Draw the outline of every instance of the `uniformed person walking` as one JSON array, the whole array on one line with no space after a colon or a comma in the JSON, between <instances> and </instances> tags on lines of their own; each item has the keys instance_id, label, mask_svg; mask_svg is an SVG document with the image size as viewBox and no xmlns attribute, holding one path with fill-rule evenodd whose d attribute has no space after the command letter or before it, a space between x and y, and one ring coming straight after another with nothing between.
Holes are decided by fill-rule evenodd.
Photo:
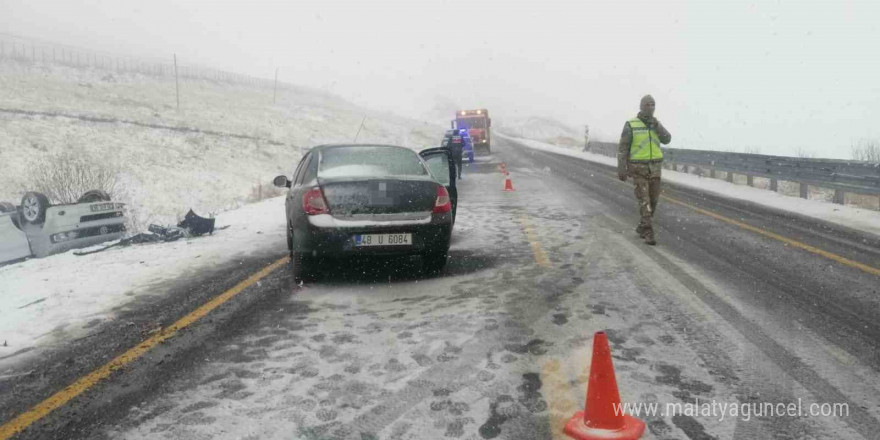
<instances>
[{"instance_id":1,"label":"uniformed person walking","mask_svg":"<svg viewBox=\"0 0 880 440\"><path fill-rule=\"evenodd\" d=\"M652 225L652 218L655 212L660 193L661 174L663 155L660 145L670 143L671 135L654 116L655 106L655 101L652 96L646 95L640 101L640 111L636 117L626 122L619 142L618 161L618 176L621 181L626 181L627 176L632 176L635 186L635 195L639 202L640 212L640 222L635 230L649 245L656 245L655 234Z\"/></svg>"}]
</instances>

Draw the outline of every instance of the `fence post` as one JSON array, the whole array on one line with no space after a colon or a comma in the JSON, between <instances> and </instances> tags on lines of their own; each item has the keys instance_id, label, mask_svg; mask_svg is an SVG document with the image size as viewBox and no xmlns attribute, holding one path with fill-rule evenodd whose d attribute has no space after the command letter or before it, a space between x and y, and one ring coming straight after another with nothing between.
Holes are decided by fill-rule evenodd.
<instances>
[{"instance_id":1,"label":"fence post","mask_svg":"<svg viewBox=\"0 0 880 440\"><path fill-rule=\"evenodd\" d=\"M833 199L833 203L842 205L845 204L845 193L843 190L839 189L835 189L835 191Z\"/></svg>"},{"instance_id":2,"label":"fence post","mask_svg":"<svg viewBox=\"0 0 880 440\"><path fill-rule=\"evenodd\" d=\"M716 172L714 168L710 168L710 178L716 178Z\"/></svg>"},{"instance_id":3,"label":"fence post","mask_svg":"<svg viewBox=\"0 0 880 440\"><path fill-rule=\"evenodd\" d=\"M799 186L800 186L799 190L801 198L808 199L808 185L804 183L800 183Z\"/></svg>"},{"instance_id":4,"label":"fence post","mask_svg":"<svg viewBox=\"0 0 880 440\"><path fill-rule=\"evenodd\" d=\"M753 176L751 175L747 175L747 185L751 187L755 186L754 185Z\"/></svg>"},{"instance_id":5,"label":"fence post","mask_svg":"<svg viewBox=\"0 0 880 440\"><path fill-rule=\"evenodd\" d=\"M770 190L776 192L778 189L778 183L777 179L773 178L771 178L770 181Z\"/></svg>"},{"instance_id":6,"label":"fence post","mask_svg":"<svg viewBox=\"0 0 880 440\"><path fill-rule=\"evenodd\" d=\"M727 174L726 178L727 182L732 183L734 182L734 176L732 172L728 171Z\"/></svg>"},{"instance_id":7,"label":"fence post","mask_svg":"<svg viewBox=\"0 0 880 440\"><path fill-rule=\"evenodd\" d=\"M273 93L273 105L276 103L277 87L278 72L278 68L276 68L275 75Z\"/></svg>"},{"instance_id":8,"label":"fence post","mask_svg":"<svg viewBox=\"0 0 880 440\"><path fill-rule=\"evenodd\" d=\"M178 112L180 108L179 91L179 86L178 71L176 53L174 55L174 59L175 81L176 85L177 107Z\"/></svg>"}]
</instances>

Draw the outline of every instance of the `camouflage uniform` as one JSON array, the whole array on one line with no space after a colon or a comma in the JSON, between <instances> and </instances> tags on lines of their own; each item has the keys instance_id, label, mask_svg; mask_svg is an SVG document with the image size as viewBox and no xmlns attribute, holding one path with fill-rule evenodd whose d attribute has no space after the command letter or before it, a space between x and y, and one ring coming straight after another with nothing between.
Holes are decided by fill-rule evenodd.
<instances>
[{"instance_id":1,"label":"camouflage uniform","mask_svg":"<svg viewBox=\"0 0 880 440\"><path fill-rule=\"evenodd\" d=\"M640 207L640 218L639 229L642 231L652 231L651 219L656 209L661 187L661 181L662 159L661 161L646 163L641 163L629 162L628 173L632 178L635 186L634 191Z\"/></svg>"},{"instance_id":2,"label":"camouflage uniform","mask_svg":"<svg viewBox=\"0 0 880 440\"><path fill-rule=\"evenodd\" d=\"M618 160L618 173L623 176L632 176L635 185L634 192L640 207L640 221L636 231L649 242L653 244L653 230L651 221L656 209L660 194L661 184L662 159L643 162L637 162L629 161L632 139L632 129L628 121L624 126L619 143ZM654 130L663 144L668 144L671 140L671 135L654 117L644 117L640 112L639 117L643 122Z\"/></svg>"}]
</instances>

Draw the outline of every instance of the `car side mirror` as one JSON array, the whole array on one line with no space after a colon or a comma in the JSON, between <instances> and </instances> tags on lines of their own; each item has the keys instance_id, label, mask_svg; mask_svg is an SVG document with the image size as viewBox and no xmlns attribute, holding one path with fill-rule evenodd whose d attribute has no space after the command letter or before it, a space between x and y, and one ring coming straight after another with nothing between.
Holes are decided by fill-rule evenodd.
<instances>
[{"instance_id":1,"label":"car side mirror","mask_svg":"<svg viewBox=\"0 0 880 440\"><path fill-rule=\"evenodd\" d=\"M273 181L274 186L279 187L285 187L290 188L291 186L291 182L284 175L280 175L276 177L275 177Z\"/></svg>"}]
</instances>

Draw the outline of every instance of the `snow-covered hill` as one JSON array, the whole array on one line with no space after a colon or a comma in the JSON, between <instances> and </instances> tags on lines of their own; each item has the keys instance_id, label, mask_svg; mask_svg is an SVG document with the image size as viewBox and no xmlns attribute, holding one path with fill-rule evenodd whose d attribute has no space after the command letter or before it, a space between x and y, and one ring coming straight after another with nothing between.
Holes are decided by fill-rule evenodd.
<instances>
[{"instance_id":1,"label":"snow-covered hill","mask_svg":"<svg viewBox=\"0 0 880 440\"><path fill-rule=\"evenodd\" d=\"M572 127L556 120L544 117L529 117L529 118L518 120L503 120L495 129L506 134L520 138L536 140L556 145L575 146L583 146L584 138L583 127L579 128Z\"/></svg>"},{"instance_id":2,"label":"snow-covered hill","mask_svg":"<svg viewBox=\"0 0 880 440\"><path fill-rule=\"evenodd\" d=\"M174 79L14 61L0 60L0 175L0 201L18 202L29 182L31 165L64 151L89 157L119 171L123 189L113 197L128 204L133 226L141 228L150 223L173 223L191 207L203 215L224 211L251 201L261 193L256 187L264 185L263 197L274 175L290 174L303 149L320 143L351 142L364 120L357 142L392 143L416 148L438 144L444 127L365 109L317 90L288 86L279 88L276 105L272 101L273 89L260 86L189 80L180 82L180 111L176 107Z\"/></svg>"}]
</instances>

